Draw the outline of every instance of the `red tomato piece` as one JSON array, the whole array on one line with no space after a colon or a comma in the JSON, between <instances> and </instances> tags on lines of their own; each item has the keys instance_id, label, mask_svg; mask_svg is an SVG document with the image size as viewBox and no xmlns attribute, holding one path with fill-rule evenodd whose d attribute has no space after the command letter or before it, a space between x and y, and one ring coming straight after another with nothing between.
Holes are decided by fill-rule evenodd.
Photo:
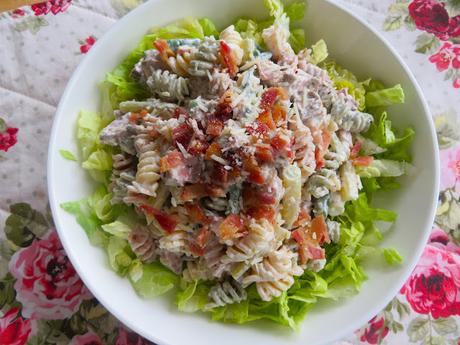
<instances>
[{"instance_id":1,"label":"red tomato piece","mask_svg":"<svg viewBox=\"0 0 460 345\"><path fill-rule=\"evenodd\" d=\"M212 176L213 180L214 181L218 184L223 185L227 184L229 179L228 172L224 167L223 165L216 162L217 163L214 163Z\"/></svg>"},{"instance_id":2,"label":"red tomato piece","mask_svg":"<svg viewBox=\"0 0 460 345\"><path fill-rule=\"evenodd\" d=\"M233 78L236 76L238 70L238 66L237 66L235 57L230 47L225 41L221 40L220 43L220 51L223 62L223 64L228 70L229 75Z\"/></svg>"},{"instance_id":3,"label":"red tomato piece","mask_svg":"<svg viewBox=\"0 0 460 345\"><path fill-rule=\"evenodd\" d=\"M371 156L359 156L361 157L357 157L352 160L352 164L355 166L359 166L364 167L370 166L373 162L374 158Z\"/></svg>"},{"instance_id":4,"label":"red tomato piece","mask_svg":"<svg viewBox=\"0 0 460 345\"><path fill-rule=\"evenodd\" d=\"M360 151L362 146L362 142L361 141L357 141L354 145L351 150L350 157L353 158L357 157Z\"/></svg>"},{"instance_id":5,"label":"red tomato piece","mask_svg":"<svg viewBox=\"0 0 460 345\"><path fill-rule=\"evenodd\" d=\"M321 215L314 218L311 223L311 239L321 245L321 244L326 243L330 243L330 240L328 232L328 228L324 218L322 215Z\"/></svg>"},{"instance_id":6,"label":"red tomato piece","mask_svg":"<svg viewBox=\"0 0 460 345\"><path fill-rule=\"evenodd\" d=\"M260 144L256 146L256 150L255 155L258 161L263 162L269 163L273 163L274 161L274 157L273 150L271 146L266 144Z\"/></svg>"},{"instance_id":7,"label":"red tomato piece","mask_svg":"<svg viewBox=\"0 0 460 345\"><path fill-rule=\"evenodd\" d=\"M202 184L192 184L194 185L189 185L184 187L180 195L180 200L184 202L190 202L204 197L208 195L207 189L206 185Z\"/></svg>"},{"instance_id":8,"label":"red tomato piece","mask_svg":"<svg viewBox=\"0 0 460 345\"><path fill-rule=\"evenodd\" d=\"M273 130L276 129L276 125L273 119L272 114L270 110L264 110L262 113L261 112L256 120L266 125L269 129Z\"/></svg>"},{"instance_id":9,"label":"red tomato piece","mask_svg":"<svg viewBox=\"0 0 460 345\"><path fill-rule=\"evenodd\" d=\"M272 116L273 120L277 126L279 126L286 121L287 112L286 111L285 107L280 105L274 105L272 111Z\"/></svg>"},{"instance_id":10,"label":"red tomato piece","mask_svg":"<svg viewBox=\"0 0 460 345\"><path fill-rule=\"evenodd\" d=\"M196 156L200 154L204 154L208 148L210 146L209 145L206 141L195 139L193 139L190 144L188 150L189 153L195 156Z\"/></svg>"},{"instance_id":11,"label":"red tomato piece","mask_svg":"<svg viewBox=\"0 0 460 345\"><path fill-rule=\"evenodd\" d=\"M257 220L266 219L270 222L273 223L275 218L275 210L273 207L267 206L260 206L258 207L253 207L248 209L246 213L248 216Z\"/></svg>"}]
</instances>

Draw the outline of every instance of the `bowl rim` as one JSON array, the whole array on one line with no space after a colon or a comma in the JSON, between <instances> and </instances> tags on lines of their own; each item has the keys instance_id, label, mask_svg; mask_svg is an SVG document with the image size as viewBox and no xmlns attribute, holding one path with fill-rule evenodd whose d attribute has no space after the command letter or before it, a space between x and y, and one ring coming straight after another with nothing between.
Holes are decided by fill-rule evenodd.
<instances>
[{"instance_id":1,"label":"bowl rim","mask_svg":"<svg viewBox=\"0 0 460 345\"><path fill-rule=\"evenodd\" d=\"M57 232L64 249L80 278L93 295L115 318L140 335L158 344L167 345L176 345L160 339L154 334L149 333L111 306L110 301L95 288L96 283L87 278L76 254L70 249L72 245L64 234L64 225L59 217L60 207L55 198L54 172L53 168L54 164L56 142L58 132L57 119L63 115L64 107L71 95L71 91L79 78L83 70L89 62L92 55L98 54L100 45L110 40L113 32L119 30L133 17L159 0L148 0L118 20L95 44L89 53L82 60L72 75L59 102L53 122L48 149L47 168L47 186L51 211ZM371 318L376 315L395 297L414 269L422 254L427 243L435 216L440 185L440 157L436 132L432 118L426 99L418 82L409 67L396 50L382 34L338 0L322 0L344 12L358 22L375 35L377 39L381 41L404 70L409 78L423 107L424 115L429 127L434 151L434 176L431 207L428 212L427 222L423 233L423 237L419 239L417 247L410 261L406 262L406 269L402 272L400 280L395 282L392 289L386 291L383 297L370 309L345 327L333 333L321 344L326 344L340 339L352 333L367 322ZM311 0L303 0L307 2Z\"/></svg>"}]
</instances>

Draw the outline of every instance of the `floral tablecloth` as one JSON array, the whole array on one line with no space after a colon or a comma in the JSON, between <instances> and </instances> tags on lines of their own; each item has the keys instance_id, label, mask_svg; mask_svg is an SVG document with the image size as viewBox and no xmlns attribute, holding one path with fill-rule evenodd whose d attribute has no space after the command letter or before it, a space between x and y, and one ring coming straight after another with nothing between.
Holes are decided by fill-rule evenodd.
<instances>
[{"instance_id":1,"label":"floral tablecloth","mask_svg":"<svg viewBox=\"0 0 460 345\"><path fill-rule=\"evenodd\" d=\"M119 18L142 2L138 0L52 0L0 14L0 310L0 345L49 344L95 345L100 344L151 344L122 325L102 307L81 282L59 242L47 204L46 183L46 155L51 125L58 101L72 72L91 47ZM460 53L460 0L342 0L343 4L365 19L388 38L411 68L426 94L437 129L441 153L442 177L438 211L432 234L420 262L400 292L386 308L360 329L336 344L389 344L460 345Z\"/></svg>"}]
</instances>

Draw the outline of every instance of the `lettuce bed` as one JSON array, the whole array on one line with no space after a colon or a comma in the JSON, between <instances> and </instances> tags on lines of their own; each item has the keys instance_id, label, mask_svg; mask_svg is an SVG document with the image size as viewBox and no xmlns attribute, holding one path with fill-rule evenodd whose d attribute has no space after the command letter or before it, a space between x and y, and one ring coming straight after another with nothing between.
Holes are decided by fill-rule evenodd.
<instances>
[{"instance_id":1,"label":"lettuce bed","mask_svg":"<svg viewBox=\"0 0 460 345\"><path fill-rule=\"evenodd\" d=\"M364 187L358 199L347 204L345 213L335 219L341 224L341 237L339 243L326 245L327 265L319 273L305 272L285 294L270 302L262 301L253 286L248 289L248 299L242 302L211 310L213 320L240 323L261 319L268 319L295 329L311 307L322 299L336 300L358 292L366 277L362 264L366 261L372 261L382 265L399 263L403 260L395 249L378 247L383 235L376 225L376 220L391 223L397 219L397 214L388 210L375 208L369 205L375 193L400 188L397 177L406 173L410 167L411 157L408 151L415 132L410 128L400 131L393 129L386 108L391 105L404 102L404 94L400 85L388 88L375 80L360 81L349 71L328 58L326 43L321 40L311 47L313 61L327 70L337 89L345 88L358 101L360 110L372 114L375 120L371 128L362 138L362 153L376 157L372 165L358 169ZM111 195L108 190L109 179L112 168L112 148L99 143L99 132L114 119L113 112L121 101L147 98L149 92L130 78L130 71L157 38L203 38L210 35L219 36L216 27L209 18L195 19L188 18L170 25L152 30L114 71L108 74L101 86L102 105L99 113L81 111L77 125L77 138L80 151L78 156L82 166L98 184L96 191L87 199L61 204L62 208L75 216L93 244L105 248L111 268L122 276L127 276L140 296L148 298L163 294L172 289L177 290L176 301L179 310L188 312L203 311L211 285L206 281L185 282L160 264L142 264L135 256L127 242L129 226L139 218L132 208L125 205L110 205ZM247 18L236 19L235 26L243 37L254 37L262 49L261 31L273 23L274 18L285 12L291 21L291 33L290 42L297 52L305 47L305 31L295 26L295 22L303 18L305 7L305 2L294 2L284 7L278 0L265 0L271 16L265 20L257 21ZM77 160L71 152L60 150L64 159Z\"/></svg>"}]
</instances>

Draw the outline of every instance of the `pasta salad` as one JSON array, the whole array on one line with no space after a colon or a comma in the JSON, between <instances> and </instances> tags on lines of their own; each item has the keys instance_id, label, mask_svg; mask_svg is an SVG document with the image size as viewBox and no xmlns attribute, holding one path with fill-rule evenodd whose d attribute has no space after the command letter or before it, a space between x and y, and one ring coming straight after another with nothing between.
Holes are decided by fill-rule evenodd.
<instances>
[{"instance_id":1,"label":"pasta salad","mask_svg":"<svg viewBox=\"0 0 460 345\"><path fill-rule=\"evenodd\" d=\"M295 328L309 309L321 299L339 299L358 291L366 276L362 263L371 260L380 264L398 264L402 259L395 249L378 247L383 232L376 227L376 221L392 223L398 218L394 212L369 206L374 193L399 188L396 178L407 173L410 167L410 144L414 134L411 128L401 131L393 130L385 108L405 101L401 85L388 88L373 79L360 81L350 72L329 59L326 43L322 40L306 49L303 30L296 27L295 22L302 19L305 9L303 1L284 6L279 0L264 0L271 16L262 21L241 18L219 33L209 19L188 19L150 31L131 54L101 84L103 102L99 113L81 112L78 119L77 137L82 165L98 184L95 193L87 199L60 205L76 216L92 243L106 249L110 266L119 274L127 277L141 297L152 297L174 289L179 310L209 312L214 320L242 323L260 319L267 319Z\"/></svg>"}]
</instances>

